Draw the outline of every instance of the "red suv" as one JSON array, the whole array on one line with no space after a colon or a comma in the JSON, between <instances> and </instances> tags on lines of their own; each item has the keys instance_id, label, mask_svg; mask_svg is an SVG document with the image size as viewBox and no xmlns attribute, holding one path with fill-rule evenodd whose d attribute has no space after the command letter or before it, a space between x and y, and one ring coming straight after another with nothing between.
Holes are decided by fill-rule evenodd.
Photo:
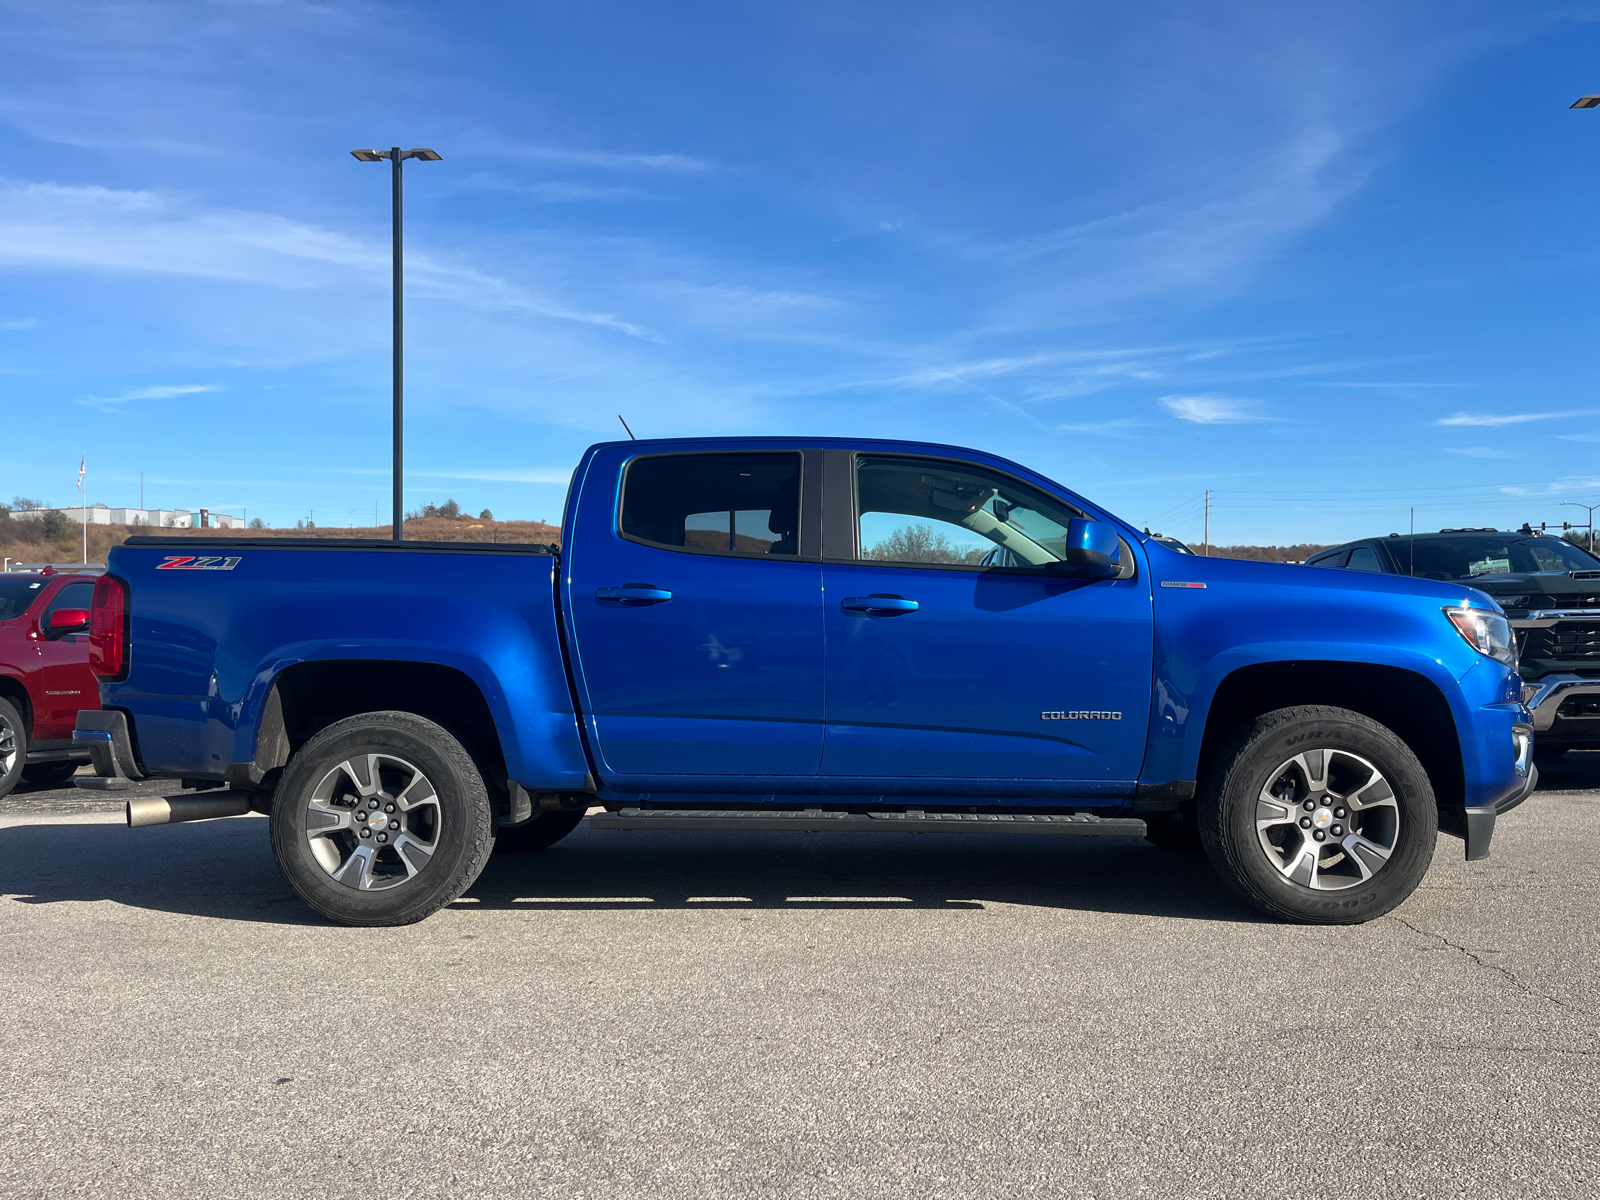
<instances>
[{"instance_id":1,"label":"red suv","mask_svg":"<svg viewBox=\"0 0 1600 1200\"><path fill-rule=\"evenodd\" d=\"M63 784L88 756L71 745L77 711L99 707L98 685L89 668L89 622L95 575L48 572L39 574L0 574L0 798L10 793L22 779L40 785Z\"/></svg>"}]
</instances>

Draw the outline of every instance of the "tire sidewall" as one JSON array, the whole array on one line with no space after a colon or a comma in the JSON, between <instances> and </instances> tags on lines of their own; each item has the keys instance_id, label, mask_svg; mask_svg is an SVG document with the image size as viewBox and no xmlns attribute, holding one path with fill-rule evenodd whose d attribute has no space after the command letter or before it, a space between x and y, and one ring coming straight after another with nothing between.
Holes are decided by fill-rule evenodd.
<instances>
[{"instance_id":1,"label":"tire sidewall","mask_svg":"<svg viewBox=\"0 0 1600 1200\"><path fill-rule=\"evenodd\" d=\"M270 821L273 850L281 870L294 890L316 911L340 923L355 925L394 925L418 921L454 900L478 876L491 844L492 815L486 787L465 748L443 728L423 718L398 713L361 715L333 724L308 741L288 764L275 794ZM312 855L307 834L306 814L313 790L340 762L365 753L388 754L414 764L428 777L439 799L440 819L439 845L425 866L412 879L389 888L363 893L333 880Z\"/></svg>"},{"instance_id":2,"label":"tire sidewall","mask_svg":"<svg viewBox=\"0 0 1600 1200\"><path fill-rule=\"evenodd\" d=\"M22 779L30 740L27 725L21 714L11 701L0 698L0 715L12 729L17 751L16 758L10 770L0 776L0 798L8 795Z\"/></svg>"},{"instance_id":3,"label":"tire sidewall","mask_svg":"<svg viewBox=\"0 0 1600 1200\"><path fill-rule=\"evenodd\" d=\"M1273 914L1300 922L1340 924L1364 922L1391 910L1412 893L1431 863L1437 838L1437 808L1431 785L1418 759L1390 730L1358 714L1337 711L1303 712L1287 710L1259 720L1236 747L1234 755L1202 800L1202 832L1208 851L1224 877L1251 902ZM1255 823L1257 800L1271 773L1298 753L1314 749L1347 751L1370 761L1388 781L1399 807L1399 828L1394 851L1383 867L1364 883L1336 891L1317 890L1286 878L1270 861L1260 842Z\"/></svg>"}]
</instances>

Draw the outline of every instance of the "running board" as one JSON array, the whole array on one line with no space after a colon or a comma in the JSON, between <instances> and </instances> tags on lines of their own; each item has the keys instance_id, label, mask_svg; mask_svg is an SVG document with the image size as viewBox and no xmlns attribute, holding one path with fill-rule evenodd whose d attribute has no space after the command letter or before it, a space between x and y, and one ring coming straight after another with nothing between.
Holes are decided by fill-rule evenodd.
<instances>
[{"instance_id":1,"label":"running board","mask_svg":"<svg viewBox=\"0 0 1600 1200\"><path fill-rule=\"evenodd\" d=\"M926 812L919 810L861 813L824 809L784 810L625 808L618 812L597 814L589 818L590 828L617 830L658 830L820 832L1010 834L1144 837L1147 825L1142 819L1122 817L1111 818L1080 814L1018 814Z\"/></svg>"}]
</instances>

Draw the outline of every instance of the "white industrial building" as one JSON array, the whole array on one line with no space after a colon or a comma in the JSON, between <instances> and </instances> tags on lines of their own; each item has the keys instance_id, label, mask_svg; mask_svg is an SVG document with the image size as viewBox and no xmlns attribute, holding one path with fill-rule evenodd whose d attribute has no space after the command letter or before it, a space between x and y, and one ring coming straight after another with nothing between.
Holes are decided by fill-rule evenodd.
<instances>
[{"instance_id":1,"label":"white industrial building","mask_svg":"<svg viewBox=\"0 0 1600 1200\"><path fill-rule=\"evenodd\" d=\"M157 510L130 508L111 508L101 503L87 507L87 523L93 525L149 526L167 528L211 528L226 529L243 528L243 521L231 515L213 512L204 508L196 510ZM47 512L59 512L73 525L85 525L85 510L82 506L56 509L29 509L12 511L11 519L42 520Z\"/></svg>"}]
</instances>

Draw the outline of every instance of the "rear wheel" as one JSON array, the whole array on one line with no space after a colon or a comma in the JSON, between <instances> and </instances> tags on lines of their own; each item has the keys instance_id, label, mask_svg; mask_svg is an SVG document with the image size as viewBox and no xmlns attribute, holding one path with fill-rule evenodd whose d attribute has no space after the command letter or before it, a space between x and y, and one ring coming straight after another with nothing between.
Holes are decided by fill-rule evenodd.
<instances>
[{"instance_id":1,"label":"rear wheel","mask_svg":"<svg viewBox=\"0 0 1600 1200\"><path fill-rule=\"evenodd\" d=\"M8 795L22 779L29 739L27 727L19 711L10 700L0 699L0 798Z\"/></svg>"},{"instance_id":2,"label":"rear wheel","mask_svg":"<svg viewBox=\"0 0 1600 1200\"><path fill-rule=\"evenodd\" d=\"M527 854L542 851L573 832L583 820L584 811L553 811L542 813L519 825L499 828L496 832L494 854Z\"/></svg>"},{"instance_id":3,"label":"rear wheel","mask_svg":"<svg viewBox=\"0 0 1600 1200\"><path fill-rule=\"evenodd\" d=\"M405 712L375 712L348 718L327 727L306 743L287 765L272 805L271 834L275 858L292 887L314 910L341 924L366 926L407 924L420 920L456 899L480 875L493 842L492 810L485 784L471 757L459 741L435 722Z\"/></svg>"},{"instance_id":4,"label":"rear wheel","mask_svg":"<svg viewBox=\"0 0 1600 1200\"><path fill-rule=\"evenodd\" d=\"M76 761L48 762L26 765L23 771L23 778L32 785L46 787L59 787L71 779L82 764Z\"/></svg>"},{"instance_id":5,"label":"rear wheel","mask_svg":"<svg viewBox=\"0 0 1600 1200\"><path fill-rule=\"evenodd\" d=\"M1432 858L1437 832L1437 808L1427 775L1411 750L1391 730L1355 712L1323 706L1301 706L1265 714L1242 729L1220 753L1202 785L1200 831L1214 866L1228 883L1256 908L1279 918L1303 923L1356 924L1385 914L1406 899L1422 879Z\"/></svg>"}]
</instances>

